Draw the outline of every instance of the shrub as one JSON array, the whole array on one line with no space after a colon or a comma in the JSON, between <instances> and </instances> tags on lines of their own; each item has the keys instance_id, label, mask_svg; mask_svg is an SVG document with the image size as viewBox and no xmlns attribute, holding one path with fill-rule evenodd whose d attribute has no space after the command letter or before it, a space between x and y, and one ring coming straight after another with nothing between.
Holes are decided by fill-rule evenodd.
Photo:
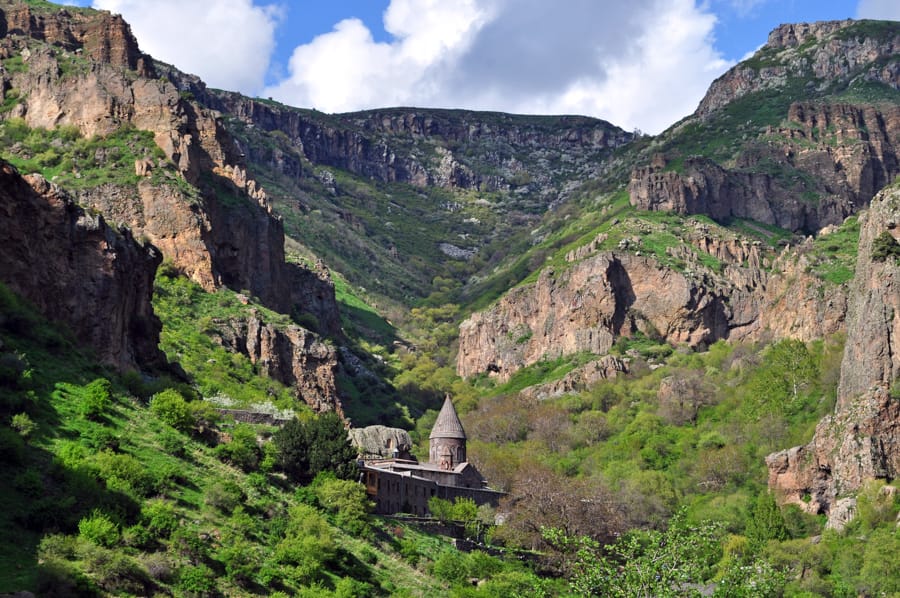
<instances>
[{"instance_id":1,"label":"shrub","mask_svg":"<svg viewBox=\"0 0 900 598\"><path fill-rule=\"evenodd\" d=\"M40 473L33 469L26 469L15 476L13 480L13 487L24 495L32 497L39 497L43 495L45 491L45 483Z\"/></svg>"},{"instance_id":2,"label":"shrub","mask_svg":"<svg viewBox=\"0 0 900 598\"><path fill-rule=\"evenodd\" d=\"M79 406L80 414L89 419L98 419L108 407L111 401L111 385L110 381L104 378L98 378L82 388L80 405Z\"/></svg>"},{"instance_id":3,"label":"shrub","mask_svg":"<svg viewBox=\"0 0 900 598\"><path fill-rule=\"evenodd\" d=\"M11 420L11 428L24 438L28 438L37 426L25 412L19 413L13 416Z\"/></svg>"},{"instance_id":4,"label":"shrub","mask_svg":"<svg viewBox=\"0 0 900 598\"><path fill-rule=\"evenodd\" d=\"M354 459L357 453L350 443L342 420L335 412L327 412L307 422L302 422L296 418L288 422L272 437L279 454L279 463L284 471L295 481L309 481L322 471L333 471L339 478L350 479L355 473Z\"/></svg>"},{"instance_id":5,"label":"shrub","mask_svg":"<svg viewBox=\"0 0 900 598\"><path fill-rule=\"evenodd\" d=\"M0 427L0 463L12 465L21 463L25 454L25 446L22 437L11 429L4 427Z\"/></svg>"},{"instance_id":6,"label":"shrub","mask_svg":"<svg viewBox=\"0 0 900 598\"><path fill-rule=\"evenodd\" d=\"M256 434L253 428L246 424L238 424L233 428L231 441L216 447L216 455L249 473L258 467L261 457L261 451L257 443Z\"/></svg>"},{"instance_id":7,"label":"shrub","mask_svg":"<svg viewBox=\"0 0 900 598\"><path fill-rule=\"evenodd\" d=\"M215 573L207 566L203 564L183 567L180 572L177 588L187 596L198 597L211 595L215 588Z\"/></svg>"},{"instance_id":8,"label":"shrub","mask_svg":"<svg viewBox=\"0 0 900 598\"><path fill-rule=\"evenodd\" d=\"M240 584L245 584L251 581L259 568L260 562L258 550L246 540L238 538L233 540L220 548L217 554L218 560L224 564L227 577Z\"/></svg>"},{"instance_id":9,"label":"shrub","mask_svg":"<svg viewBox=\"0 0 900 598\"><path fill-rule=\"evenodd\" d=\"M235 482L231 481L217 482L213 484L206 489L206 503L224 512L229 513L237 507L244 498L243 492Z\"/></svg>"},{"instance_id":10,"label":"shrub","mask_svg":"<svg viewBox=\"0 0 900 598\"><path fill-rule=\"evenodd\" d=\"M110 547L114 545L119 539L119 533L118 526L107 516L98 510L94 510L91 515L80 520L78 524L79 536L99 546Z\"/></svg>"},{"instance_id":11,"label":"shrub","mask_svg":"<svg viewBox=\"0 0 900 598\"><path fill-rule=\"evenodd\" d=\"M105 481L108 488L122 491L128 493L133 493L138 496L148 496L155 488L154 480L145 469L142 463L129 454L117 454L105 449L94 457L94 463L97 468L99 476Z\"/></svg>"},{"instance_id":12,"label":"shrub","mask_svg":"<svg viewBox=\"0 0 900 598\"><path fill-rule=\"evenodd\" d=\"M166 389L153 396L150 402L151 411L163 422L183 432L189 431L193 426L195 421L188 404L183 397L177 390L171 389Z\"/></svg>"},{"instance_id":13,"label":"shrub","mask_svg":"<svg viewBox=\"0 0 900 598\"><path fill-rule=\"evenodd\" d=\"M178 516L172 503L159 499L153 499L144 503L141 510L142 518L147 528L165 538L169 537L178 527Z\"/></svg>"},{"instance_id":14,"label":"shrub","mask_svg":"<svg viewBox=\"0 0 900 598\"><path fill-rule=\"evenodd\" d=\"M874 239L872 247L872 259L875 261L883 262L889 259L893 259L900 255L900 245L888 231L884 231Z\"/></svg>"},{"instance_id":15,"label":"shrub","mask_svg":"<svg viewBox=\"0 0 900 598\"><path fill-rule=\"evenodd\" d=\"M344 480L330 479L322 482L316 486L315 492L320 504L334 514L334 520L337 525L348 532L357 536L368 536L371 530L369 522L369 513L372 508L372 504L368 499L364 486L358 483Z\"/></svg>"},{"instance_id":16,"label":"shrub","mask_svg":"<svg viewBox=\"0 0 900 598\"><path fill-rule=\"evenodd\" d=\"M150 553L142 556L141 559L143 566L151 577L156 580L165 583L172 581L175 571L169 557L163 553Z\"/></svg>"}]
</instances>

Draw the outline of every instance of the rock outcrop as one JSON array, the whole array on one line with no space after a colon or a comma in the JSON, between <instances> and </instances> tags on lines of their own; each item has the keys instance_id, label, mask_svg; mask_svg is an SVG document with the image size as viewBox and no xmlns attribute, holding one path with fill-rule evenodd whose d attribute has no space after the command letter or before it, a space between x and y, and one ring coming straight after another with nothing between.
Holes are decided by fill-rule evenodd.
<instances>
[{"instance_id":1,"label":"rock outcrop","mask_svg":"<svg viewBox=\"0 0 900 598\"><path fill-rule=\"evenodd\" d=\"M173 81L181 81L169 69L159 78L151 59L140 52L127 24L118 17L102 11L78 10L37 11L17 3L2 3L0 57L20 56L24 67L18 72L2 72L2 90L17 90L18 99L12 114L23 118L29 126L51 128L63 125L77 127L85 136L106 135L125 125L152 132L175 174L197 188L200 196L188 196L183 186L143 180L136 186L108 185L79 192L78 200L104 213L111 222L129 226L135 234L149 239L182 271L209 290L221 286L248 291L274 309L287 313L294 311L313 313L323 334L340 335L340 321L330 279L285 262L283 226L272 214L264 191L249 174L236 144L223 126L220 116L185 95ZM47 42L37 46L28 40Z\"/></svg>"},{"instance_id":2,"label":"rock outcrop","mask_svg":"<svg viewBox=\"0 0 900 598\"><path fill-rule=\"evenodd\" d=\"M535 191L551 195L560 191L556 178L578 174L584 179L596 173L598 158L634 139L632 134L601 120L579 116L535 117L456 110L398 108L343 114L337 117L248 98L234 93L211 92L198 88L194 91L213 107L265 131L280 131L286 135L294 149L310 164L335 167L384 182L402 182L414 185L494 191L516 188L523 192ZM285 152L269 155L259 154L272 148L250 148L250 160L272 164L289 176L301 176L303 166Z\"/></svg>"},{"instance_id":3,"label":"rock outcrop","mask_svg":"<svg viewBox=\"0 0 900 598\"><path fill-rule=\"evenodd\" d=\"M364 458L390 458L394 457L407 459L411 458L411 451L413 444L407 431L399 428L393 428L380 425L374 425L361 428L351 428L348 433L352 444L357 450L359 455Z\"/></svg>"},{"instance_id":4,"label":"rock outcrop","mask_svg":"<svg viewBox=\"0 0 900 598\"><path fill-rule=\"evenodd\" d=\"M750 59L743 61L714 82L695 113L662 135L665 156L633 170L629 187L632 205L641 209L673 211L684 214L706 214L719 221L742 217L811 235L826 225L835 224L868 205L871 198L900 172L900 110L894 94L900 94L900 27L896 23L851 20L780 26L770 34L768 43ZM697 140L731 137L723 147L693 155Z\"/></svg>"},{"instance_id":5,"label":"rock outcrop","mask_svg":"<svg viewBox=\"0 0 900 598\"><path fill-rule=\"evenodd\" d=\"M896 381L900 372L898 337L900 330L900 265L894 255L881 255L874 250L876 238L886 233L895 239L900 238L900 190L895 185L881 192L868 211L860 216L861 228L856 275L852 283L847 323L847 338L834 414L823 419L818 425L813 439L809 444L770 455L767 459L770 487L781 495L784 501L794 503L813 513L828 512L838 499L854 492L867 480L879 478L892 479L900 477L900 401L896 397Z\"/></svg>"},{"instance_id":6,"label":"rock outcrop","mask_svg":"<svg viewBox=\"0 0 900 598\"><path fill-rule=\"evenodd\" d=\"M338 359L336 350L318 336L301 327L293 325L282 327L265 322L252 307L246 317L214 322L217 327L217 336L222 345L233 351L245 355L267 376L295 389L297 396L317 412L334 411L344 418L343 407L337 394L336 381Z\"/></svg>"},{"instance_id":7,"label":"rock outcrop","mask_svg":"<svg viewBox=\"0 0 900 598\"><path fill-rule=\"evenodd\" d=\"M822 80L844 80L852 76L889 85L896 89L900 88L900 63L896 60L897 50L900 45L900 28L887 23L874 23L870 21L847 20L780 25L770 33L767 42L751 60L740 63L713 82L696 111L699 116L706 117L749 93L782 86L789 77L812 77ZM878 35L870 35L862 30L870 23L878 26Z\"/></svg>"},{"instance_id":8,"label":"rock outcrop","mask_svg":"<svg viewBox=\"0 0 900 598\"><path fill-rule=\"evenodd\" d=\"M519 394L523 397L531 399L542 400L559 397L567 394L581 392L603 380L614 379L619 375L628 371L627 362L612 355L605 355L599 359L588 363L573 370L560 379L555 381L528 387L521 390Z\"/></svg>"},{"instance_id":9,"label":"rock outcrop","mask_svg":"<svg viewBox=\"0 0 900 598\"><path fill-rule=\"evenodd\" d=\"M103 217L81 209L64 191L37 175L21 177L10 164L0 161L0 277L11 289L31 302L44 315L69 327L76 338L95 351L100 360L122 370L163 365L166 360L157 347L161 325L153 313L151 299L155 271L161 260L160 252L150 245L138 243L127 229L117 231L108 226Z\"/></svg>"},{"instance_id":10,"label":"rock outcrop","mask_svg":"<svg viewBox=\"0 0 900 598\"><path fill-rule=\"evenodd\" d=\"M707 225L695 222L692 230L685 233L685 243L667 248L667 255L684 264L676 269L652 255L642 255L642 234L660 233L648 224L630 220L618 226L629 228L637 225L636 235L624 237L615 251L604 250L605 235L569 253L571 265L561 272L550 269L543 271L536 282L513 289L490 309L474 314L461 324L457 371L463 378L486 372L503 380L522 367L544 360L584 352L601 355L608 352L617 338L639 332L673 344L702 347L721 339L742 340L766 340L790 337L808 341L838 332L843 327L846 310L846 293L842 287L829 288L829 296L823 299L823 283L809 273L803 247L785 250L779 255L762 255L759 246L734 236L722 237L709 231ZM702 253L721 261L721 272L712 270L702 264Z\"/></svg>"},{"instance_id":11,"label":"rock outcrop","mask_svg":"<svg viewBox=\"0 0 900 598\"><path fill-rule=\"evenodd\" d=\"M153 77L152 59L141 52L128 24L120 16L104 12L86 11L75 8L51 9L9 0L3 0L0 4L0 37L11 35L22 36L50 44L70 52L81 52L99 63L107 63L140 72L144 76Z\"/></svg>"},{"instance_id":12,"label":"rock outcrop","mask_svg":"<svg viewBox=\"0 0 900 598\"><path fill-rule=\"evenodd\" d=\"M734 167L725 168L707 158L691 157L685 159L679 171L668 169L664 158L659 157L650 165L634 169L628 189L632 205L644 210L669 211L684 214L705 214L721 222L736 218L746 218L794 231L812 233L829 224L837 224L867 205L876 192L890 182L900 171L900 106L862 106L808 102L794 102L787 113L789 126L769 130L756 145L746 146L736 159Z\"/></svg>"},{"instance_id":13,"label":"rock outcrop","mask_svg":"<svg viewBox=\"0 0 900 598\"><path fill-rule=\"evenodd\" d=\"M482 372L491 372L503 381L522 366L584 351L597 354L605 354L618 336L638 330L660 336L670 342L698 347L728 336L729 319L724 295L660 264L656 259L622 252L603 252L559 273L551 269L543 271L535 283L514 289L489 310L475 314L461 324L457 371L463 378Z\"/></svg>"}]
</instances>

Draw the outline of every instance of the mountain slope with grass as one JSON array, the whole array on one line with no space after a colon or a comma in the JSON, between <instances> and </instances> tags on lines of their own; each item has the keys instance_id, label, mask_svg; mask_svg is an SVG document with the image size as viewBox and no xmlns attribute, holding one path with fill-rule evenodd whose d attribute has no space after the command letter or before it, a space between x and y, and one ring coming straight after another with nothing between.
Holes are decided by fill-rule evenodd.
<instances>
[{"instance_id":1,"label":"mountain slope with grass","mask_svg":"<svg viewBox=\"0 0 900 598\"><path fill-rule=\"evenodd\" d=\"M217 90L141 52L125 21L108 13L31 1L0 0L0 136L2 143L0 250L0 458L5 542L0 549L0 592L27 590L42 595L616 595L887 595L900 590L892 559L899 547L894 326L898 126L897 23L857 21L780 26L760 51L715 82L696 112L657 137L634 135L597 119L400 108L332 115ZM494 486L509 493L497 510L434 502L430 521L375 517L355 472L345 426L378 423L407 427L415 455L427 454L428 435L444 395L450 392L467 431L469 458ZM471 536L478 548L465 554L446 535Z\"/></svg>"}]
</instances>

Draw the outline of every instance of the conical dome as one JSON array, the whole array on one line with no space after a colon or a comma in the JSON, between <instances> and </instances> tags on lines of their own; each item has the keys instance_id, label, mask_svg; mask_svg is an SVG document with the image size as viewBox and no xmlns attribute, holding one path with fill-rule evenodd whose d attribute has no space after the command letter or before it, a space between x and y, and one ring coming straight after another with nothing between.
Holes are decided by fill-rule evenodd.
<instances>
[{"instance_id":1,"label":"conical dome","mask_svg":"<svg viewBox=\"0 0 900 598\"><path fill-rule=\"evenodd\" d=\"M467 439L466 435L449 395L446 395L444 403L429 437L431 439L440 438Z\"/></svg>"}]
</instances>

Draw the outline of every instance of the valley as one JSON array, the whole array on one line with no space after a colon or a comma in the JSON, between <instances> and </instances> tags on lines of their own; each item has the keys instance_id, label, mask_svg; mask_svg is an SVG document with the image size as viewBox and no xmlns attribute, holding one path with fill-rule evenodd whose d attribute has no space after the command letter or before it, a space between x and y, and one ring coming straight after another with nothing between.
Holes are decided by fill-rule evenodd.
<instances>
[{"instance_id":1,"label":"valley","mask_svg":"<svg viewBox=\"0 0 900 598\"><path fill-rule=\"evenodd\" d=\"M334 115L217 89L144 53L120 15L38 1L0 0L0 437L4 538L0 553L0 593L57 596L320 596L705 595L726 596L882 596L900 592L897 572L900 444L897 257L900 253L900 23L850 20L779 26L757 52L716 79L695 112L654 137L593 118L401 107ZM503 497L497 506L427 500L432 518L424 523L399 513L378 516L360 478L346 430L381 425L409 435L411 456L429 462L429 434L448 395L468 438L468 460ZM452 535L473 541L475 550L458 550Z\"/></svg>"}]
</instances>

